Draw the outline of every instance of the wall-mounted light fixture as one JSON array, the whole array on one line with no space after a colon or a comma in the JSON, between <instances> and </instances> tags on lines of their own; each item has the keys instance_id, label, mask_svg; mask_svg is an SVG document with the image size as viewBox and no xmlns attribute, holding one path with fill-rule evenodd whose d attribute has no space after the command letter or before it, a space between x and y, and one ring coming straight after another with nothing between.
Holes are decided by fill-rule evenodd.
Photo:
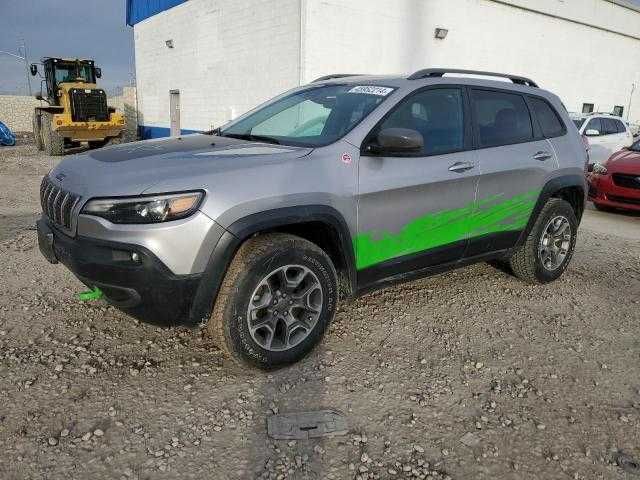
<instances>
[{"instance_id":1,"label":"wall-mounted light fixture","mask_svg":"<svg viewBox=\"0 0 640 480\"><path fill-rule=\"evenodd\" d=\"M442 28L437 28L435 29L435 33L434 35L436 39L445 39L448 33L448 29Z\"/></svg>"},{"instance_id":2,"label":"wall-mounted light fixture","mask_svg":"<svg viewBox=\"0 0 640 480\"><path fill-rule=\"evenodd\" d=\"M166 46L171 49L172 48L174 48L173 41L172 39L169 39L165 41Z\"/></svg>"}]
</instances>

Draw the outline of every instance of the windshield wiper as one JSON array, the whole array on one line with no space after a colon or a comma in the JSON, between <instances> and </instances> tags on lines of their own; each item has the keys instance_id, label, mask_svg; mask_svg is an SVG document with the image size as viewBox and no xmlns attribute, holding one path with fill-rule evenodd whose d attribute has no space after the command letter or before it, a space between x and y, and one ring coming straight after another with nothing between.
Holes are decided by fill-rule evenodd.
<instances>
[{"instance_id":1,"label":"windshield wiper","mask_svg":"<svg viewBox=\"0 0 640 480\"><path fill-rule=\"evenodd\" d=\"M243 140L263 142L265 143L280 144L281 142L277 139L272 137L260 135L246 134L225 133L221 132L219 135L221 136L240 139Z\"/></svg>"}]
</instances>

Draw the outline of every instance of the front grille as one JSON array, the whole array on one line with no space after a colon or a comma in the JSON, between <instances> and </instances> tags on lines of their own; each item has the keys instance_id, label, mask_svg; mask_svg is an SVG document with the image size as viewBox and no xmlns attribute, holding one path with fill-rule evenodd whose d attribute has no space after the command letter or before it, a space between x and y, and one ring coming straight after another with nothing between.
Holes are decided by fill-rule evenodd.
<instances>
[{"instance_id":1,"label":"front grille","mask_svg":"<svg viewBox=\"0 0 640 480\"><path fill-rule=\"evenodd\" d=\"M43 213L56 225L61 227L66 230L71 230L71 222L73 209L77 204L80 199L80 196L75 195L56 186L49 180L48 176L44 176L40 188L40 200Z\"/></svg>"},{"instance_id":2,"label":"front grille","mask_svg":"<svg viewBox=\"0 0 640 480\"><path fill-rule=\"evenodd\" d=\"M640 189L640 175L632 175L628 174L614 173L612 176L613 181L616 186L624 187L625 188Z\"/></svg>"},{"instance_id":3,"label":"front grille","mask_svg":"<svg viewBox=\"0 0 640 480\"><path fill-rule=\"evenodd\" d=\"M72 120L75 122L100 121L109 121L109 114L106 95L104 91L100 89L86 89L74 88L70 90L72 113Z\"/></svg>"},{"instance_id":4,"label":"front grille","mask_svg":"<svg viewBox=\"0 0 640 480\"><path fill-rule=\"evenodd\" d=\"M637 199L633 198L624 197L611 195L607 194L607 199L614 202L630 204L636 205L640 205L640 198Z\"/></svg>"}]
</instances>

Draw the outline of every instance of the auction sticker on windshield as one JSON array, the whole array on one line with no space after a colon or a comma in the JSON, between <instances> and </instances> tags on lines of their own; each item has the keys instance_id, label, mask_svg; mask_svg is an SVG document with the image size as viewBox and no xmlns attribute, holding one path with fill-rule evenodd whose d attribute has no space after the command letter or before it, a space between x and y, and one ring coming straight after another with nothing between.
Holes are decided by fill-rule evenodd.
<instances>
[{"instance_id":1,"label":"auction sticker on windshield","mask_svg":"<svg viewBox=\"0 0 640 480\"><path fill-rule=\"evenodd\" d=\"M355 86L346 93L367 94L381 96L386 96L395 89L389 87L373 86Z\"/></svg>"}]
</instances>

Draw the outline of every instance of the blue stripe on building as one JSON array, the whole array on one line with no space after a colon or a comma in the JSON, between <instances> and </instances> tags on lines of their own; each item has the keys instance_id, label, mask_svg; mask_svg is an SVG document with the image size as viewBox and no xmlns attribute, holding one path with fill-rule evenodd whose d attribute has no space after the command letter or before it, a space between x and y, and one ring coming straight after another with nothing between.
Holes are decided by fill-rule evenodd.
<instances>
[{"instance_id":1,"label":"blue stripe on building","mask_svg":"<svg viewBox=\"0 0 640 480\"><path fill-rule=\"evenodd\" d=\"M183 3L188 0L127 0L126 21L127 25L132 26L154 15Z\"/></svg>"},{"instance_id":2,"label":"blue stripe on building","mask_svg":"<svg viewBox=\"0 0 640 480\"><path fill-rule=\"evenodd\" d=\"M170 129L166 127L148 126L143 125L139 125L138 128L139 138L143 140L155 138L168 137L170 136ZM183 135L197 133L201 133L201 131L199 130L181 129L181 134Z\"/></svg>"}]
</instances>

